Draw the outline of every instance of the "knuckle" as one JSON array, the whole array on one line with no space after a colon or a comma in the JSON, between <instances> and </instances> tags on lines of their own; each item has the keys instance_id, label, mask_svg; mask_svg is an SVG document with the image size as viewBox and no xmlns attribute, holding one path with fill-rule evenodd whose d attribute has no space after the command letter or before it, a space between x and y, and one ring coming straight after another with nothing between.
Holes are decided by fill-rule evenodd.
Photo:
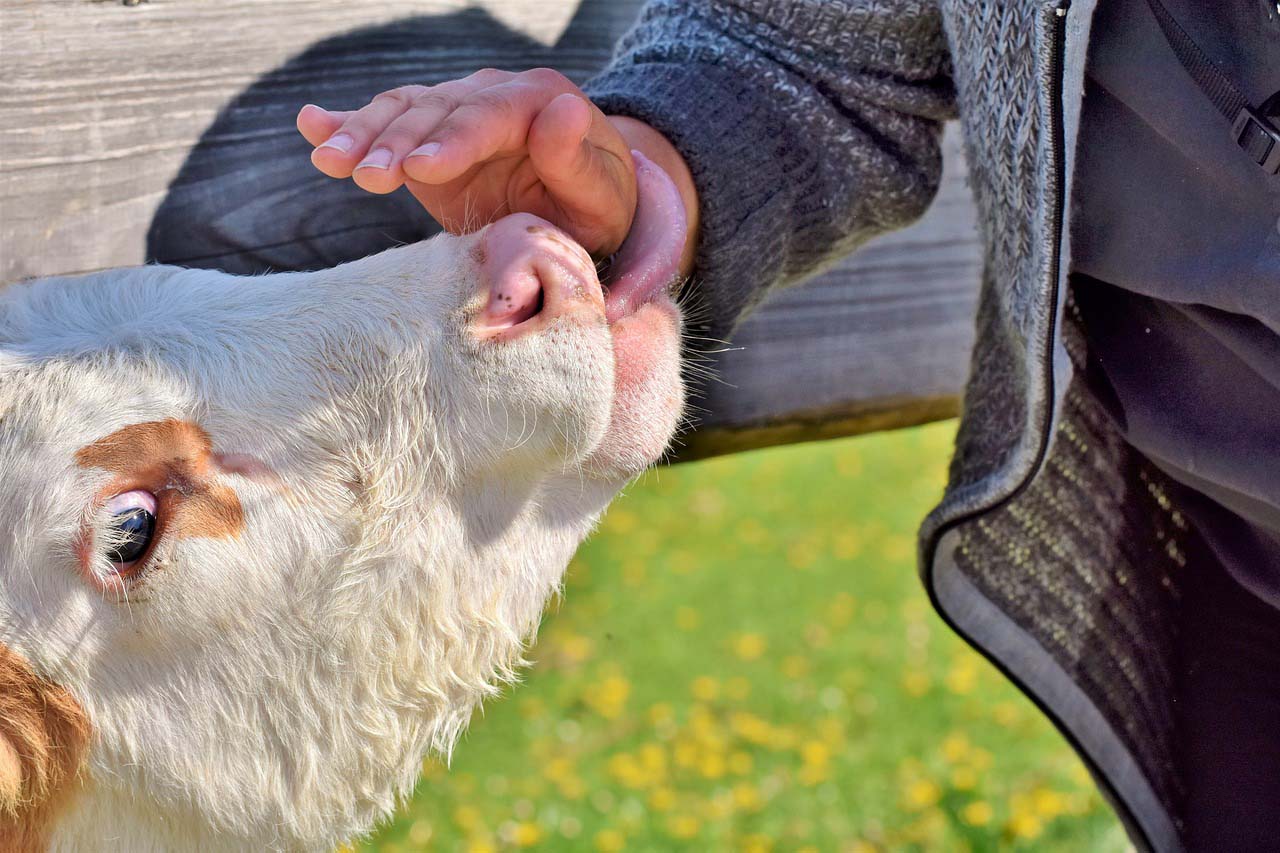
<instances>
[{"instance_id":1,"label":"knuckle","mask_svg":"<svg viewBox=\"0 0 1280 853\"><path fill-rule=\"evenodd\" d=\"M490 117L505 118L510 116L513 111L513 105L511 99L507 93L491 90L483 90L472 95L463 106L468 108L468 112L483 112Z\"/></svg>"},{"instance_id":2,"label":"knuckle","mask_svg":"<svg viewBox=\"0 0 1280 853\"><path fill-rule=\"evenodd\" d=\"M405 92L403 87L382 92L372 98L371 105L390 105L406 106L409 100L409 95Z\"/></svg>"},{"instance_id":3,"label":"knuckle","mask_svg":"<svg viewBox=\"0 0 1280 853\"><path fill-rule=\"evenodd\" d=\"M426 89L416 94L413 103L413 108L420 111L433 112L449 112L456 108L457 104L456 98L443 91L436 89Z\"/></svg>"},{"instance_id":4,"label":"knuckle","mask_svg":"<svg viewBox=\"0 0 1280 853\"><path fill-rule=\"evenodd\" d=\"M521 73L522 81L536 86L550 88L563 88L567 85L572 86L571 82L560 72L548 67L537 67Z\"/></svg>"},{"instance_id":5,"label":"knuckle","mask_svg":"<svg viewBox=\"0 0 1280 853\"><path fill-rule=\"evenodd\" d=\"M515 75L510 72L504 71L496 68L488 67L479 70L470 75L470 79L478 83L487 84L505 81Z\"/></svg>"}]
</instances>

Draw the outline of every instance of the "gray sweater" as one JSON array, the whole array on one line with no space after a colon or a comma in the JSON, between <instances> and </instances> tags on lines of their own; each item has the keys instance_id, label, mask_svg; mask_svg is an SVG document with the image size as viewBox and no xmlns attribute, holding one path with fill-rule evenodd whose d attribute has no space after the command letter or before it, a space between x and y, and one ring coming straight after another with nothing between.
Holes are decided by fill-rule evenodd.
<instances>
[{"instance_id":1,"label":"gray sweater","mask_svg":"<svg viewBox=\"0 0 1280 853\"><path fill-rule=\"evenodd\" d=\"M1203 544L1169 497L1165 479L1127 446L1076 375L1085 351L1066 279L1071 240L1065 225L1093 0L688 0L653 0L621 43L613 63L585 88L605 111L636 116L664 132L687 159L702 198L703 230L695 272L715 333L725 333L772 288L798 281L881 232L910 223L928 206L938 183L940 122L960 117L987 256L972 364L947 494L920 530L921 573L931 596L945 619L1034 698L1080 752L1141 849L1182 849L1182 785L1172 751L1176 720L1170 704L1182 572L1205 554Z\"/></svg>"}]
</instances>

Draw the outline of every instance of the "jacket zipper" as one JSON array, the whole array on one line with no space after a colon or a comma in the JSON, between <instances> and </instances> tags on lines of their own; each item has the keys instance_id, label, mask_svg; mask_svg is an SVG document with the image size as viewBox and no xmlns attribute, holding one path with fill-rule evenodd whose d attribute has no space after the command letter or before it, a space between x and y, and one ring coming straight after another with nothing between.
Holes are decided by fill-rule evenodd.
<instances>
[{"instance_id":1,"label":"jacket zipper","mask_svg":"<svg viewBox=\"0 0 1280 853\"><path fill-rule=\"evenodd\" d=\"M1055 200L1048 225L1052 240L1050 263L1049 317L1047 333L1048 350L1044 367L1044 383L1047 405L1041 428L1041 439L1035 460L1028 475L1010 494L993 506L962 515L935 531L926 551L928 566L932 566L940 540L947 532L976 517L996 510L1019 497L1029 486L1043 465L1051 442L1055 377L1053 350L1059 320L1057 308L1061 286L1062 242L1066 216L1066 188L1063 104L1064 60L1067 16L1072 0L1059 0L1053 11L1051 52L1049 58L1050 84L1048 93L1048 130L1054 163L1052 177ZM1091 769L1091 774L1105 790L1106 797L1119 811L1123 811L1122 822L1129 828L1138 830L1140 850L1151 850L1152 846L1144 830L1106 777L1087 755L1056 713L1049 708L1035 695L1001 662L959 628L938 604L930 582L926 587L935 609L948 626L985 657L1026 695L1049 718Z\"/></svg>"},{"instance_id":2,"label":"jacket zipper","mask_svg":"<svg viewBox=\"0 0 1280 853\"><path fill-rule=\"evenodd\" d=\"M1028 475L1010 494L993 506L960 516L935 532L927 552L931 566L940 540L946 532L976 517L996 510L1019 497L1029 486L1044 464L1051 441L1055 376L1053 348L1059 320L1057 310L1061 287L1062 241L1066 216L1066 182L1063 104L1064 62L1067 17L1072 0L1059 0L1053 11L1051 52L1049 58L1050 84L1048 92L1048 134L1054 162L1052 179L1055 198L1048 225L1052 240L1050 263L1049 317L1047 333L1048 350L1044 368L1044 382L1047 404L1041 427L1041 439L1035 460ZM934 597L931 583L928 591L935 609L948 626L985 657L1026 695L1054 724L1090 768L1091 774L1105 790L1106 797L1118 811L1125 812L1122 822L1129 828L1137 830L1140 838L1138 848L1147 852L1153 848L1144 830L1106 777L1087 755L1056 713L1049 708L1035 695L1000 661L956 626Z\"/></svg>"}]
</instances>

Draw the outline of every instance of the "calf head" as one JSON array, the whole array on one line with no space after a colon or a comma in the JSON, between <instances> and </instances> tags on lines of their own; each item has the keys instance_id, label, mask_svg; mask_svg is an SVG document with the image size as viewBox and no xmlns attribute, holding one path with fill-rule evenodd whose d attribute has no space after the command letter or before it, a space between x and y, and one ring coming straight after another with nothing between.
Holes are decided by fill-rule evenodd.
<instances>
[{"instance_id":1,"label":"calf head","mask_svg":"<svg viewBox=\"0 0 1280 853\"><path fill-rule=\"evenodd\" d=\"M236 278L209 271L149 267L25 283L0 291L0 676L0 848L90 848L106 840L119 849L322 849L367 829L413 785L426 752L448 752L476 706L510 680L571 555L619 487L663 451L680 417L679 315L656 278L618 290L627 305L610 311L589 256L550 224L516 214L470 236L443 236L326 271ZM668 185L642 179L642 197L661 202Z\"/></svg>"}]
</instances>

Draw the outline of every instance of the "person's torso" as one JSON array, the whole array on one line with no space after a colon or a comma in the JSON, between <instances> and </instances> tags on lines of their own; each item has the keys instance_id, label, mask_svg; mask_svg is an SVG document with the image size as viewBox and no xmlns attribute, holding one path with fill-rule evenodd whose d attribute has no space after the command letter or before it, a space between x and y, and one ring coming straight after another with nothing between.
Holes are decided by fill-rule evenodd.
<instances>
[{"instance_id":1,"label":"person's torso","mask_svg":"<svg viewBox=\"0 0 1280 853\"><path fill-rule=\"evenodd\" d=\"M1190 499L1191 512L1230 570L1261 596L1280 606L1280 177L1267 175L1232 142L1229 123L1183 67L1144 0L1100 0L1093 24L1073 195L1071 271L1093 358L1087 378L1101 393L1129 442L1175 479L1211 500ZM1256 106L1280 90L1280 15L1257 0L1227 0L1212 4L1190 0L1165 0L1165 5L1198 45Z\"/></svg>"}]
</instances>

